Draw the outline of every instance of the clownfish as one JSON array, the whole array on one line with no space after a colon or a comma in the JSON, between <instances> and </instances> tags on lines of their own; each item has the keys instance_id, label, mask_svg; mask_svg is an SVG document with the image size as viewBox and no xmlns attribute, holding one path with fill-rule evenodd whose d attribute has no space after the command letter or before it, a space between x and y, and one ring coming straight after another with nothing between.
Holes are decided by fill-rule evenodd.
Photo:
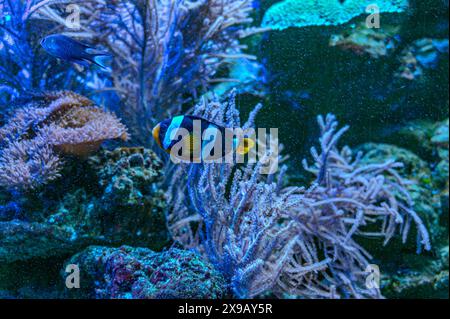
<instances>
[{"instance_id":1,"label":"clownfish","mask_svg":"<svg viewBox=\"0 0 450 319\"><path fill-rule=\"evenodd\" d=\"M153 128L152 133L153 137L161 149L174 156L182 159L195 161L216 158L222 158L231 152L235 151L238 155L245 155L256 145L255 140L244 135L239 137L235 135L233 129L223 127L212 122L197 116L181 115L163 121L159 123ZM231 137L230 141L225 140ZM227 146L227 142L231 144Z\"/></svg>"}]
</instances>

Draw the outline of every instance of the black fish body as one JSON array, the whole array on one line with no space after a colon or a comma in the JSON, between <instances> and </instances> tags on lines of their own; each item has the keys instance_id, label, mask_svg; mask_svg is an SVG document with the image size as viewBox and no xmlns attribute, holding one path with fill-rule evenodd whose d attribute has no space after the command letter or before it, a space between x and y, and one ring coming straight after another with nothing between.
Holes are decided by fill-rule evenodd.
<instances>
[{"instance_id":1,"label":"black fish body","mask_svg":"<svg viewBox=\"0 0 450 319\"><path fill-rule=\"evenodd\" d=\"M64 35L58 34L50 35L41 40L41 44L48 54L60 59L85 66L89 65L90 62L104 68L108 68L104 65L103 58L112 56L108 53L100 52L89 46Z\"/></svg>"}]
</instances>

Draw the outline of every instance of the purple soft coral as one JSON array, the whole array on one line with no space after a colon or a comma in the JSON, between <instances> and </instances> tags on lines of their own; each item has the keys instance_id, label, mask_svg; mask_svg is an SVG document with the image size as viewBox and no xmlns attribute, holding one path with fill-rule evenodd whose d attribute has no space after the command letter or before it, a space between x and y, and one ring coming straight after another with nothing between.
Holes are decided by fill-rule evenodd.
<instances>
[{"instance_id":1,"label":"purple soft coral","mask_svg":"<svg viewBox=\"0 0 450 319\"><path fill-rule=\"evenodd\" d=\"M337 130L337 122L333 114L326 117L317 117L322 133L320 138L321 152L311 149L315 163L311 167L304 161L305 169L316 175L316 180L310 188L292 187L282 187L283 168L278 177L278 182L272 182L274 176L262 176L259 169L261 164L250 164L242 170L227 164L207 164L203 166L192 164L185 171L181 168L174 174L171 201L174 207L168 217L170 229L175 239L186 247L199 249L224 274L235 296L243 298L256 296L269 291L281 296L292 295L304 298L338 298L342 297L371 298L381 297L379 290L365 286L366 269L372 256L356 241L356 235L365 237L382 236L387 244L399 227L405 240L412 221L417 225L420 245L430 250L429 236L422 222L412 208L412 202L405 187L405 182L395 170L402 164L389 162L366 166L359 165L358 156L353 161L350 148L337 149L336 145L340 137L348 128ZM199 104L196 110L205 117L224 121L230 126L239 125L239 112L235 109L233 97L229 103L214 102ZM186 197L183 185L187 185L188 193ZM381 227L378 231L367 230Z\"/></svg>"}]
</instances>

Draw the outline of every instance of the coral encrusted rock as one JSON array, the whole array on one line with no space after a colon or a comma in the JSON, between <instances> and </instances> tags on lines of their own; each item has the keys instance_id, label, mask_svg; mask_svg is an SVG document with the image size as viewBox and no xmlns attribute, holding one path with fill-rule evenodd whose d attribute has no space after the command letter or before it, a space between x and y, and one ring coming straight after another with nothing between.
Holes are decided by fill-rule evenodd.
<instances>
[{"instance_id":1,"label":"coral encrusted rock","mask_svg":"<svg viewBox=\"0 0 450 319\"><path fill-rule=\"evenodd\" d=\"M39 192L22 194L16 202L12 196L0 191L0 208L4 209L0 217L0 261L6 263L35 258L45 258L71 255L90 245L130 245L146 247L159 251L169 240L165 219L165 200L163 191L158 186L162 178L162 161L150 150L142 148L118 148L113 151L103 150L84 160L75 160L68 163L63 173L65 178L49 184Z\"/></svg>"},{"instance_id":2,"label":"coral encrusted rock","mask_svg":"<svg viewBox=\"0 0 450 319\"><path fill-rule=\"evenodd\" d=\"M77 265L80 271L80 289L67 290L68 296L73 298L128 299L165 299L182 298L213 299L222 297L226 294L225 282L221 274L214 269L212 265L203 260L201 256L193 252L174 248L158 253L146 248L135 248L128 246L123 246L119 248L112 248L96 246L92 246L74 256L66 262L66 265L71 264ZM68 275L64 271L62 276Z\"/></svg>"}]
</instances>

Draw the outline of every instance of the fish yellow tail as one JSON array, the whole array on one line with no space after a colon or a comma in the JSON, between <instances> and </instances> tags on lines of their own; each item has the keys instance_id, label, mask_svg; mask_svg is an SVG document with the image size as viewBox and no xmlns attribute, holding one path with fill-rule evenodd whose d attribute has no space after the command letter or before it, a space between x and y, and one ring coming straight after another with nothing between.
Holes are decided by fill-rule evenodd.
<instances>
[{"instance_id":1,"label":"fish yellow tail","mask_svg":"<svg viewBox=\"0 0 450 319\"><path fill-rule=\"evenodd\" d=\"M255 141L249 138L244 138L241 142L236 150L237 153L241 155L244 155L248 153L251 149L255 147Z\"/></svg>"}]
</instances>

